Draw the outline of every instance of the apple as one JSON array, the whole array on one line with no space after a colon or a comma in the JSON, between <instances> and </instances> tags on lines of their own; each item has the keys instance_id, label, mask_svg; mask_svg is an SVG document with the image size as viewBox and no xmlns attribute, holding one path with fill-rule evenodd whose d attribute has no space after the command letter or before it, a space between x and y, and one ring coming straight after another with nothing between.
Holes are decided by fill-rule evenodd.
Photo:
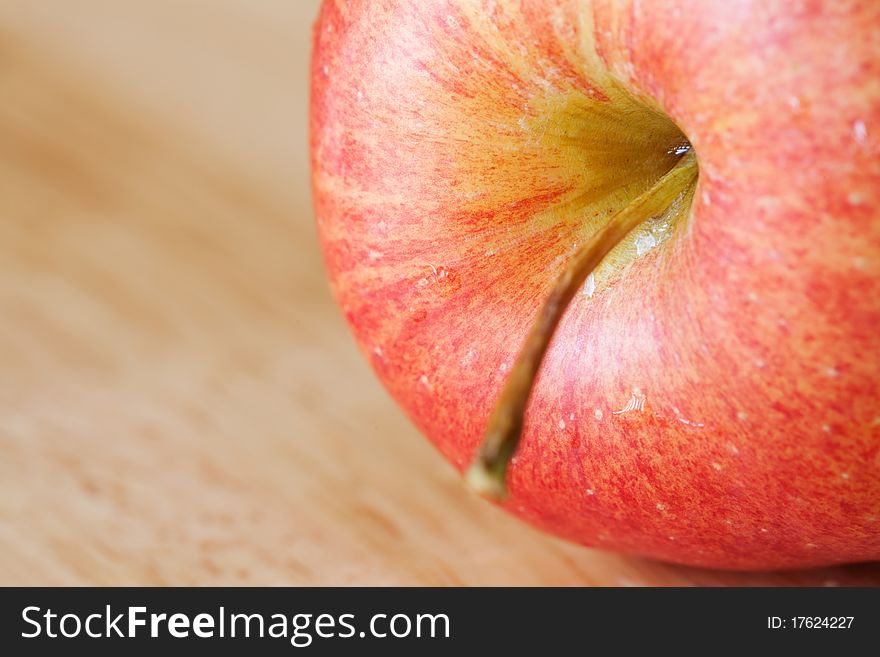
<instances>
[{"instance_id":1,"label":"apple","mask_svg":"<svg viewBox=\"0 0 880 657\"><path fill-rule=\"evenodd\" d=\"M421 431L479 489L530 524L579 543L687 564L733 569L775 569L880 559L880 2L686 0L357 0L324 3L314 33L310 127L314 197L321 245L332 288L360 346L383 383Z\"/></svg>"}]
</instances>

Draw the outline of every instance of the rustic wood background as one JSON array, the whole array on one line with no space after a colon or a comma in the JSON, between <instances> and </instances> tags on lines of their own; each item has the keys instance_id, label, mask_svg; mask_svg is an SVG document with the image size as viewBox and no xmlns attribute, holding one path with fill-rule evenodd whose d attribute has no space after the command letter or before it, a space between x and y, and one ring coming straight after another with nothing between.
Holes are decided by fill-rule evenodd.
<instances>
[{"instance_id":1,"label":"rustic wood background","mask_svg":"<svg viewBox=\"0 0 880 657\"><path fill-rule=\"evenodd\" d=\"M329 296L316 244L308 188L306 113L309 36L316 0L1 0L0 5L0 498L0 584L563 584L580 585L809 583L826 585L880 582L880 564L797 573L735 574L680 568L579 548L536 533L467 493L454 474L396 409L360 359Z\"/></svg>"}]
</instances>

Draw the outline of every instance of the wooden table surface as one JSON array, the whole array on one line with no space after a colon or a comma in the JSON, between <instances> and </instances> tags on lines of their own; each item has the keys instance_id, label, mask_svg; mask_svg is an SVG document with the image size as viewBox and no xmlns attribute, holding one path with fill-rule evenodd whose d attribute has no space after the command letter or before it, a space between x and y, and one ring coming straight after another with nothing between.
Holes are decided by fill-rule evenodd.
<instances>
[{"instance_id":1,"label":"wooden table surface","mask_svg":"<svg viewBox=\"0 0 880 657\"><path fill-rule=\"evenodd\" d=\"M456 475L404 419L361 360L328 294L316 241L308 189L306 115L309 36L315 0L93 0L28 2L1 0L0 10L0 584L564 584L579 585L812 583L880 583L880 564L797 573L733 574L674 567L563 544L520 524L465 491Z\"/></svg>"}]
</instances>

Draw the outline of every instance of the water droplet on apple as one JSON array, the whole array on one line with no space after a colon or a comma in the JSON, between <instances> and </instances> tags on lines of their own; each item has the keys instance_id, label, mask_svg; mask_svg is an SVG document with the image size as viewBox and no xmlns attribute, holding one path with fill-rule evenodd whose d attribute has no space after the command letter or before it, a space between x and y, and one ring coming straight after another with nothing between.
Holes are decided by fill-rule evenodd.
<instances>
[{"instance_id":1,"label":"water droplet on apple","mask_svg":"<svg viewBox=\"0 0 880 657\"><path fill-rule=\"evenodd\" d=\"M853 134L856 140L860 144L865 144L867 141L868 132L867 134L867 126L863 120L859 119L853 123Z\"/></svg>"},{"instance_id":2,"label":"water droplet on apple","mask_svg":"<svg viewBox=\"0 0 880 657\"><path fill-rule=\"evenodd\" d=\"M637 256L640 257L655 247L657 243L656 237L650 233L640 233L635 239L635 245Z\"/></svg>"},{"instance_id":3,"label":"water droplet on apple","mask_svg":"<svg viewBox=\"0 0 880 657\"><path fill-rule=\"evenodd\" d=\"M649 222L648 223L651 232L657 239L658 243L667 237L671 230L672 226L671 221L667 218L667 214Z\"/></svg>"},{"instance_id":4,"label":"water droplet on apple","mask_svg":"<svg viewBox=\"0 0 880 657\"><path fill-rule=\"evenodd\" d=\"M646 396L640 392L638 388L637 388L632 391L630 399L624 407L617 411L613 411L613 415L621 415L633 411L644 411Z\"/></svg>"},{"instance_id":5,"label":"water droplet on apple","mask_svg":"<svg viewBox=\"0 0 880 657\"><path fill-rule=\"evenodd\" d=\"M447 298L459 290L461 286L460 276L454 269L444 266L437 266L430 264L423 269L421 277L415 283L416 287L434 293L443 298Z\"/></svg>"},{"instance_id":6,"label":"water droplet on apple","mask_svg":"<svg viewBox=\"0 0 880 657\"><path fill-rule=\"evenodd\" d=\"M588 298L592 297L595 291L595 278L593 273L590 273L586 279L582 288L582 294Z\"/></svg>"},{"instance_id":7,"label":"water droplet on apple","mask_svg":"<svg viewBox=\"0 0 880 657\"><path fill-rule=\"evenodd\" d=\"M682 416L680 410L676 407L671 407L678 421L687 426L692 426L697 428L701 428L705 426L704 423L694 421L686 418Z\"/></svg>"}]
</instances>

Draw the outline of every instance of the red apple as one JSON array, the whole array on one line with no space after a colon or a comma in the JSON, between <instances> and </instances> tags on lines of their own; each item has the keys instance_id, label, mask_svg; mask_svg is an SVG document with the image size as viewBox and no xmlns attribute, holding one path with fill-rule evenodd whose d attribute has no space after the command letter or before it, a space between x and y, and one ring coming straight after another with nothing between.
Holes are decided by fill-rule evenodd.
<instances>
[{"instance_id":1,"label":"red apple","mask_svg":"<svg viewBox=\"0 0 880 657\"><path fill-rule=\"evenodd\" d=\"M880 559L880 3L777 0L592 0L358 0L325 3L315 29L311 109L313 184L320 237L334 292L360 345L388 390L442 453L463 471L478 452L490 415L510 375L526 417L509 471L506 508L534 525L580 543L683 563L738 569L769 569ZM532 353L533 377L519 354L535 321L549 349ZM602 242L593 236L625 218L632 224ZM501 398L498 409L515 412L516 400ZM558 300L558 326L544 301ZM617 244L593 272L593 261ZM579 286L571 301L560 289Z\"/></svg>"}]
</instances>

